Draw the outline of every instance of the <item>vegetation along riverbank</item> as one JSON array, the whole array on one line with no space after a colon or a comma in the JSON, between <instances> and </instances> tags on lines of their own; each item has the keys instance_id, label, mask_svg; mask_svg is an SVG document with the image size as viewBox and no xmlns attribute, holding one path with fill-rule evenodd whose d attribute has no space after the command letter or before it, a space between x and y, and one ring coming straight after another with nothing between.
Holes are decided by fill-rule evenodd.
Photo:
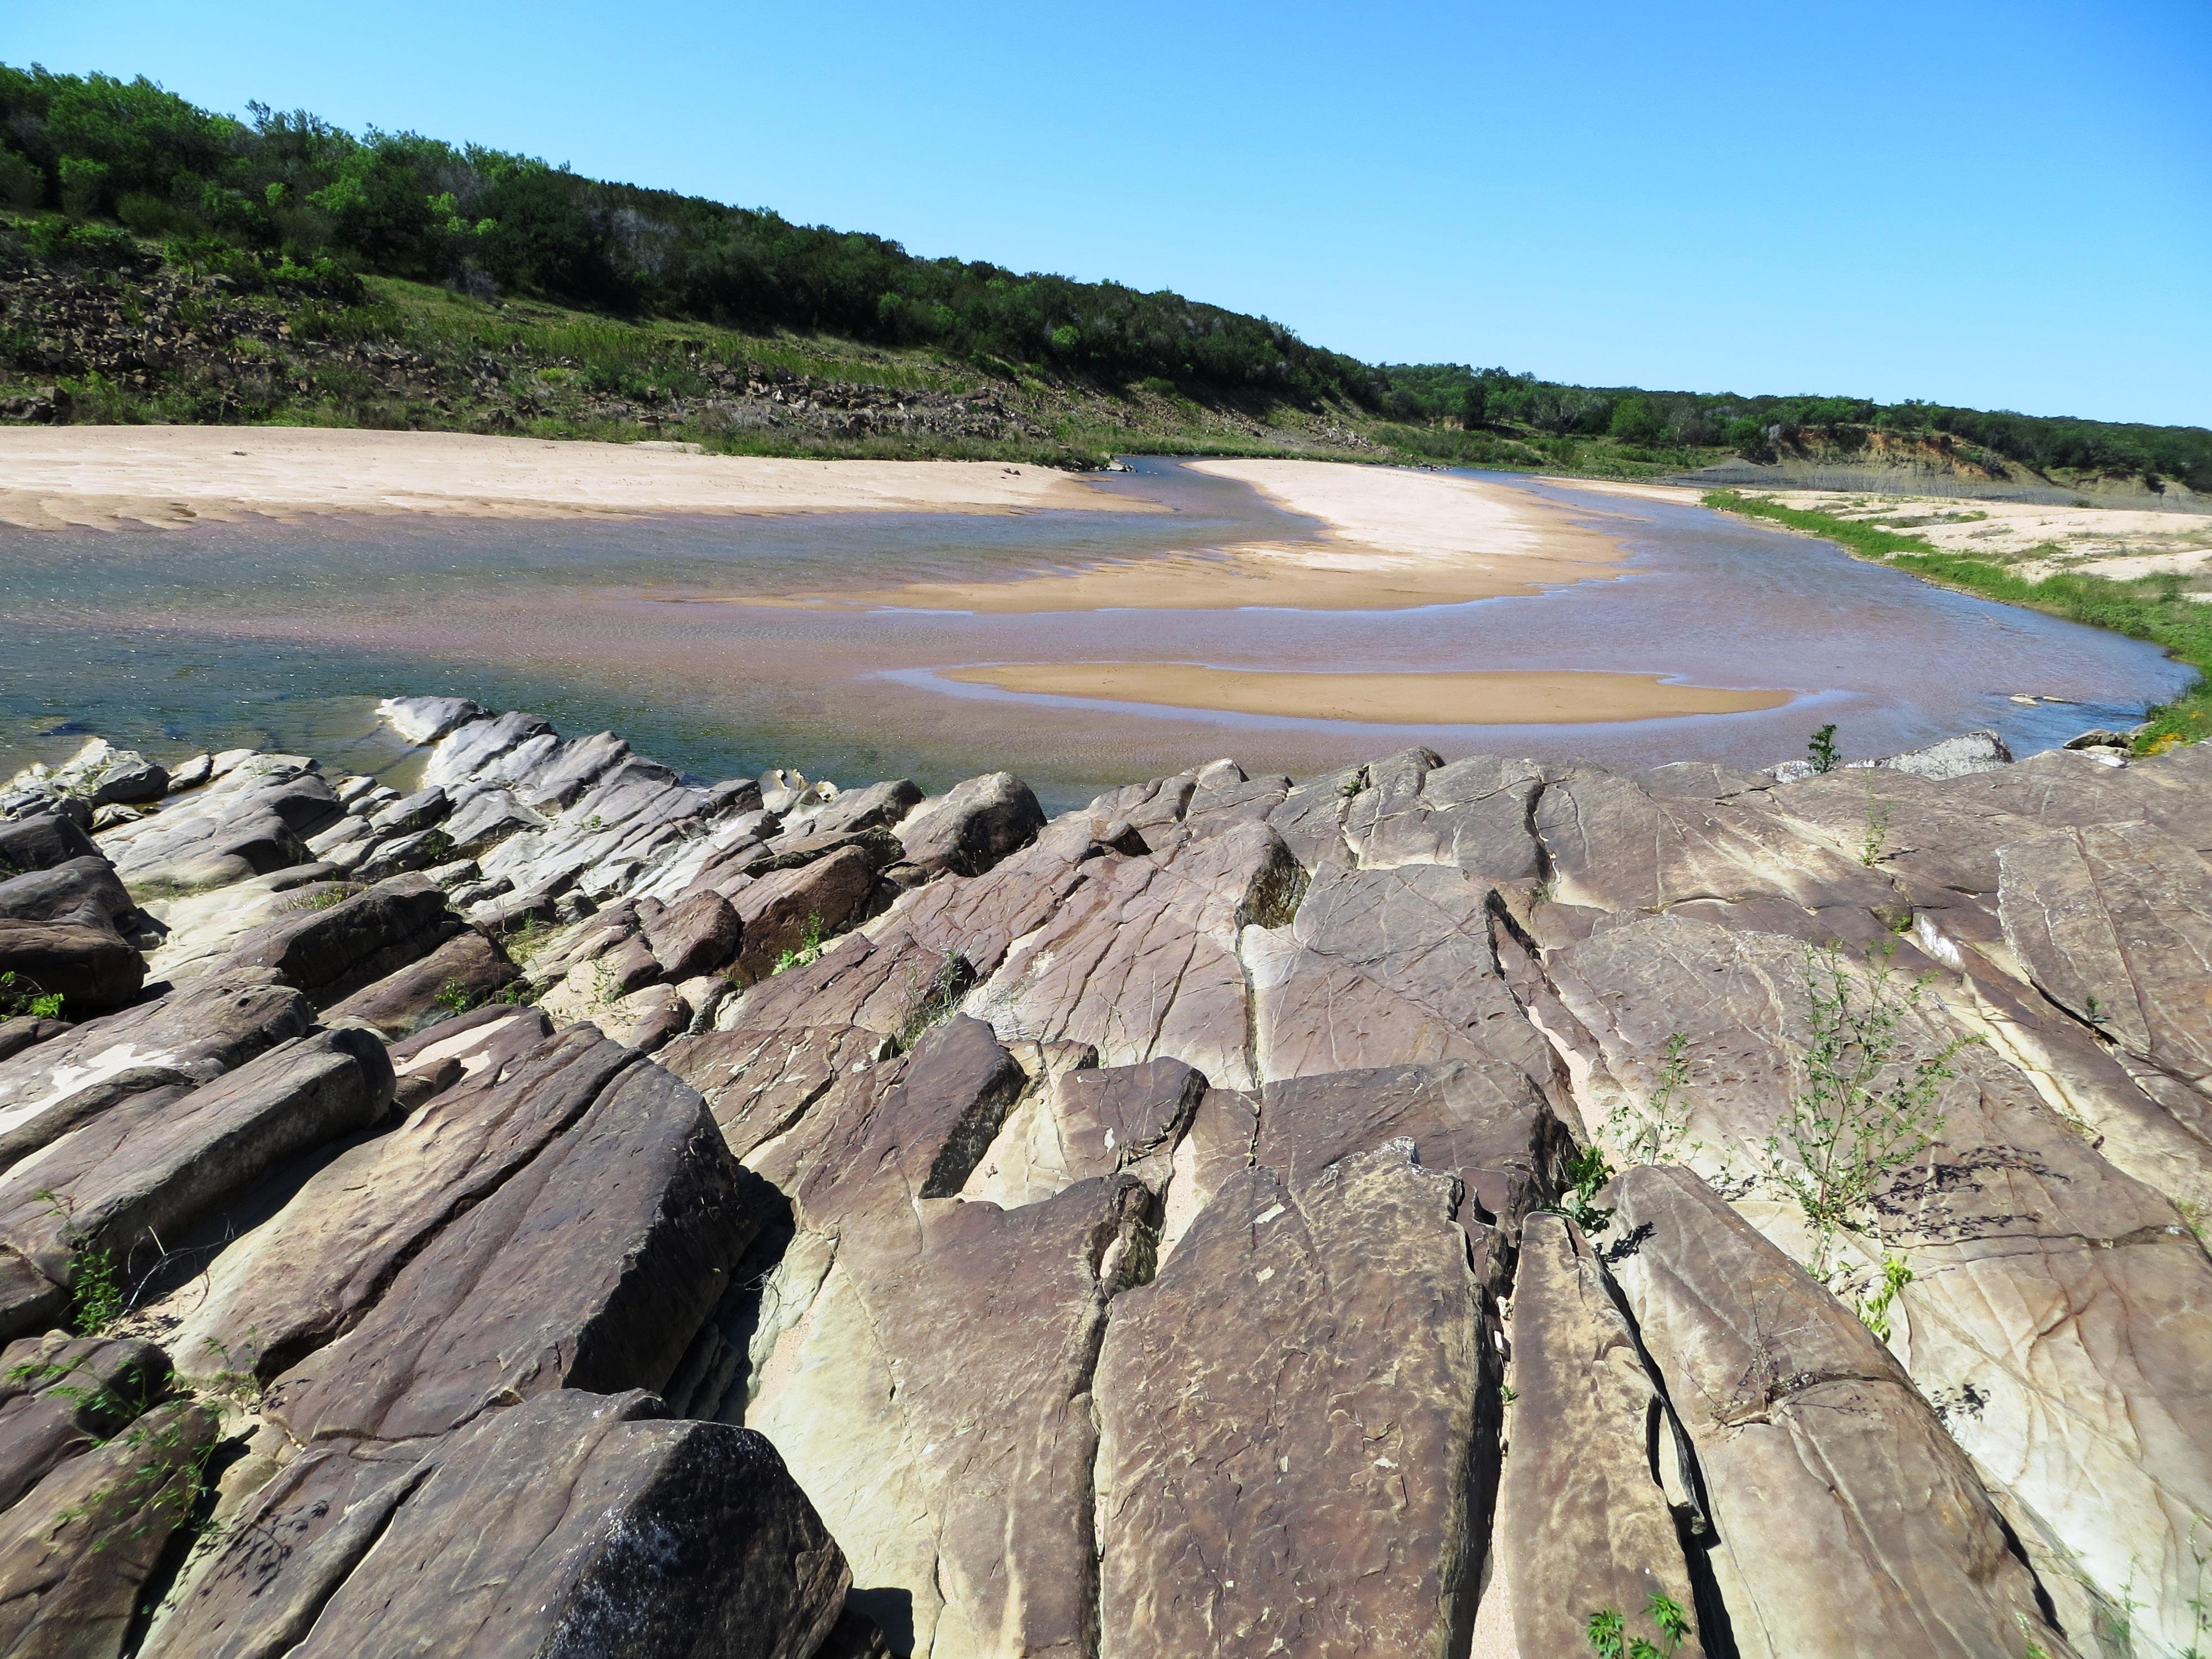
<instances>
[{"instance_id":1,"label":"vegetation along riverbank","mask_svg":"<svg viewBox=\"0 0 2212 1659\"><path fill-rule=\"evenodd\" d=\"M894 240L575 173L526 156L398 132L355 137L308 113L252 106L247 122L198 108L149 82L0 67L0 422L311 424L694 442L712 452L787 455L969 458L1096 466L1117 453L1304 456L1652 478L1723 463L1878 466L1965 490L2059 487L2097 500L2189 499L2212 491L2212 431L1820 396L1780 397L1572 386L1468 364L1371 365L1304 342L1279 323L1175 295L909 253Z\"/></svg>"},{"instance_id":2,"label":"vegetation along riverbank","mask_svg":"<svg viewBox=\"0 0 2212 1659\"><path fill-rule=\"evenodd\" d=\"M1870 520L1796 507L1734 491L1705 494L1704 504L1831 540L1858 556L1893 564L1934 581L2008 604L2021 605L2158 645L2203 675L2212 675L2212 612L2175 572L2123 579L2072 570L2037 577L1996 562L1940 548L1922 535ZM2152 710L2136 746L2150 754L2212 734L2212 682L2202 678L2186 694Z\"/></svg>"}]
</instances>

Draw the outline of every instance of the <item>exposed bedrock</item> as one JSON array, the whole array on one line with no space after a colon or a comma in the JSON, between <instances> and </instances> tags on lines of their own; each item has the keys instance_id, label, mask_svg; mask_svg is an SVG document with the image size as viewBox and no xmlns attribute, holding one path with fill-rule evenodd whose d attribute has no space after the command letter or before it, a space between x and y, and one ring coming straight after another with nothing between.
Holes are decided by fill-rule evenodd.
<instances>
[{"instance_id":1,"label":"exposed bedrock","mask_svg":"<svg viewBox=\"0 0 2212 1659\"><path fill-rule=\"evenodd\" d=\"M1251 778L1229 761L1118 789L1049 822L1012 775L843 788L785 769L709 783L532 715L425 697L385 708L417 759L379 780L248 750L160 763L100 745L0 791L0 1650L106 1656L415 1653L1103 1659L1104 1655L1513 1656L1891 1654L2164 1659L2203 1647L2212 1510L2212 761L2074 751L1774 775L1692 763L1630 774L1411 750L1318 779ZM18 953L32 934L82 933L84 969Z\"/></svg>"}]
</instances>

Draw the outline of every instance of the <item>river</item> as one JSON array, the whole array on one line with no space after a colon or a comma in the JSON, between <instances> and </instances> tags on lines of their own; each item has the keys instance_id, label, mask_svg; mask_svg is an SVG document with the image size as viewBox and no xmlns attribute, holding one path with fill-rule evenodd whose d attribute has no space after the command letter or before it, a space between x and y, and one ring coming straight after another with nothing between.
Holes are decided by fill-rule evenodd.
<instances>
[{"instance_id":1,"label":"river","mask_svg":"<svg viewBox=\"0 0 2212 1659\"><path fill-rule=\"evenodd\" d=\"M805 515L582 520L321 520L130 532L0 532L0 772L67 753L89 731L165 758L249 743L320 755L329 766L404 774L406 753L373 719L379 696L435 691L542 712L568 732L612 727L644 751L702 775L736 775L783 763L846 783L906 775L931 787L1000 766L1019 772L1056 808L1116 784L1231 754L1250 771L1309 774L1411 745L1636 765L1691 757L1759 767L1802 753L1813 729L1832 721L1849 755L1889 752L1973 727L1994 727L2021 753L2057 744L2088 726L2130 723L2192 678L2148 645L1937 588L1817 543L1680 506L1480 474L1559 503L1628 550L1614 574L1524 595L1397 611L1148 610L987 615L878 607L803 609L762 602L787 593L980 580L1260 540L1291 544L1324 532L1246 487L1163 460L1095 483L1130 511ZM1017 694L941 678L969 665L1101 660L1328 672L1564 669L1656 674L1710 686L1787 690L1784 707L1612 723L1433 726L1236 714ZM2067 700L2024 707L2014 693Z\"/></svg>"}]
</instances>

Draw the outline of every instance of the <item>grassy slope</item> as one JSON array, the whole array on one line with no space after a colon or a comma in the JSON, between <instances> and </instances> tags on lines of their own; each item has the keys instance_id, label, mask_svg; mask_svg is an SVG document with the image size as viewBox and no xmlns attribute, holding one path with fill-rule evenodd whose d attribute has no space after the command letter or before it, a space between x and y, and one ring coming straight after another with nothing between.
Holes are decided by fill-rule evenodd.
<instances>
[{"instance_id":1,"label":"grassy slope","mask_svg":"<svg viewBox=\"0 0 2212 1659\"><path fill-rule=\"evenodd\" d=\"M1705 495L1704 504L1832 541L1856 556L1897 566L1932 581L2005 603L2021 605L2153 643L2204 676L2212 676L2212 607L2188 598L2178 579L2152 578L2127 580L2068 573L2033 580L1997 564L1940 550L1919 536L1727 490ZM2148 725L2137 738L2137 750L2148 753L2212 736L2212 679L2203 678L2173 702L2151 710Z\"/></svg>"},{"instance_id":2,"label":"grassy slope","mask_svg":"<svg viewBox=\"0 0 2212 1659\"><path fill-rule=\"evenodd\" d=\"M887 349L830 336L750 333L683 319L614 317L527 298L491 302L421 283L370 276L362 302L349 306L299 289L213 294L203 285L172 308L198 344L155 374L12 368L0 350L0 399L61 389L72 421L92 423L227 422L495 431L553 438L681 439L720 453L896 457L943 456L1096 466L1118 453L1289 455L1388 463L1437 463L1635 477L1661 475L1715 459L1720 451L1638 452L1607 439L1557 439L1510 428L1479 433L1389 422L1356 407L1203 392L1152 380L1115 387L923 348ZM732 370L745 378L806 377L830 387L866 388L923 401L984 397L1008 411L998 432L963 431L957 418L857 435L835 430L836 420L733 421L708 405L728 399L714 376ZM189 276L165 264L150 280L85 272L79 298L108 296L127 319L148 308L154 287ZM363 360L394 350L412 360L404 371ZM57 316L33 331L69 337L72 319ZM140 240L142 255L158 259L155 243Z\"/></svg>"}]
</instances>

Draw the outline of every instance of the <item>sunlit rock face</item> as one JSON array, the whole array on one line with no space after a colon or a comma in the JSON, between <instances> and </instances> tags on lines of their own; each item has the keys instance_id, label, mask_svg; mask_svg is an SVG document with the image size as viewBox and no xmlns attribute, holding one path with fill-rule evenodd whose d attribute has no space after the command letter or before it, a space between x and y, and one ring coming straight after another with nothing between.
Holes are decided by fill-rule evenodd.
<instances>
[{"instance_id":1,"label":"sunlit rock face","mask_svg":"<svg viewBox=\"0 0 2212 1659\"><path fill-rule=\"evenodd\" d=\"M2148 1656L2198 1643L2212 1480L2212 1267L2196 1229L2212 1200L2212 779L2197 752L1874 767L1784 780L1700 763L1632 774L1412 750L1304 783L1214 763L1047 819L1019 778L993 772L931 797L902 779L843 790L793 771L708 783L532 715L425 697L386 710L424 759L412 791L244 751L164 767L103 747L85 763L105 818L34 780L1 799L0 944L64 983L0 1028L0 1563L13 1647L100 1655L406 1651L670 1656L1565 1655L1616 1641L1679 1655Z\"/></svg>"}]
</instances>

